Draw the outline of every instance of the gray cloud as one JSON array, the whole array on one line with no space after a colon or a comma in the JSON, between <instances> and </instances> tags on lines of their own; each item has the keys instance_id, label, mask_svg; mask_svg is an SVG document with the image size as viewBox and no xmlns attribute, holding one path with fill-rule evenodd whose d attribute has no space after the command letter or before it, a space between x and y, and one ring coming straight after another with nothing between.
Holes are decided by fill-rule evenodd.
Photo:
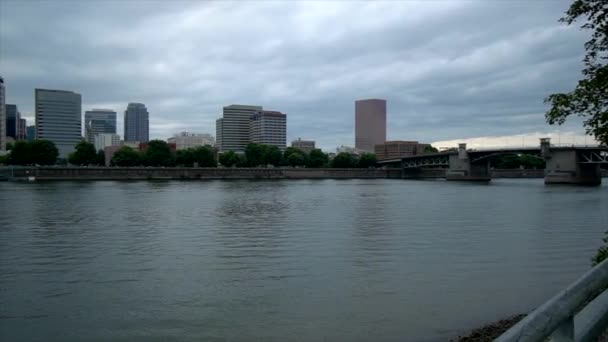
<instances>
[{"instance_id":1,"label":"gray cloud","mask_svg":"<svg viewBox=\"0 0 608 342\"><path fill-rule=\"evenodd\" d=\"M556 130L544 123L542 99L549 93L571 89L580 75L585 32L556 22L569 5L570 1L503 1L303 2L101 1L4 1L0 2L0 70L8 84L8 101L19 105L22 112L33 116L33 88L44 87L73 90L83 94L83 109L106 107L122 112L128 102L145 102L151 114L151 131L154 138L165 138L179 130L215 133L215 119L220 116L222 106L234 103L255 104L288 113L288 138L313 138L326 150L342 144L353 144L354 99L370 97L386 98L388 102L389 139L436 141L479 136L504 135ZM575 120L562 129L582 131L579 121Z\"/></svg>"}]
</instances>

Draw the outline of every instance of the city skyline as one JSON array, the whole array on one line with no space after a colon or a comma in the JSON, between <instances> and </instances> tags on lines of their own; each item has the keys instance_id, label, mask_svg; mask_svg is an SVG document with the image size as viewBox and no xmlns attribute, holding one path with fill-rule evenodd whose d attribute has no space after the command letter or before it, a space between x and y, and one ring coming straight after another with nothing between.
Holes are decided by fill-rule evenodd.
<instances>
[{"instance_id":1,"label":"city skyline","mask_svg":"<svg viewBox=\"0 0 608 342\"><path fill-rule=\"evenodd\" d=\"M222 106L229 103L258 103L290 113L287 141L303 136L315 139L319 147L328 150L341 145L354 145L353 100L378 96L388 101L387 140L406 139L432 142L481 137L493 137L526 134L533 136L538 132L573 132L583 136L580 120L572 119L563 127L549 126L544 121L543 97L551 93L570 89L579 77L585 32L556 22L569 5L568 1L525 3L442 2L370 3L210 3L162 4L163 11L146 4L92 2L85 4L56 1L49 3L2 2L0 68L7 83L7 102L17 104L30 124L33 120L32 88L41 87L72 90L83 94L83 109L110 108L119 112L131 101L145 102L154 118L150 124L150 138L165 138L178 131L213 132ZM208 15L210 11L237 23L239 18L254 17L263 22L272 13L280 13L295 24L278 33L265 23L247 30L240 26L230 29ZM315 42L309 38L332 29L335 21L368 16L388 19L380 21L349 20L353 27L337 30ZM52 32L68 35L70 44L78 47L79 54L64 55L66 42L53 37ZM165 40L169 42L167 53L152 53L146 46ZM75 36L55 23L64 21L82 27L82 34ZM246 69L257 69L247 81L233 77ZM28 30L17 30L22 18L34 18ZM80 25L78 21L95 12L95 24ZM99 43L94 46L82 38L95 35ZM510 23L510 14L517 15L517 26ZM358 44L357 36L363 36L368 45ZM136 10L143 14L134 20L130 14ZM154 41L143 46L142 35ZM457 33L462 39L454 42L450 37ZM172 15L184 20L167 21ZM41 54L40 51L56 51L52 54ZM217 39L209 33L221 32ZM124 129L119 120L118 133ZM154 22L167 23L158 27ZM197 46L209 46L201 51ZM241 53L256 50L255 54Z\"/></svg>"}]
</instances>

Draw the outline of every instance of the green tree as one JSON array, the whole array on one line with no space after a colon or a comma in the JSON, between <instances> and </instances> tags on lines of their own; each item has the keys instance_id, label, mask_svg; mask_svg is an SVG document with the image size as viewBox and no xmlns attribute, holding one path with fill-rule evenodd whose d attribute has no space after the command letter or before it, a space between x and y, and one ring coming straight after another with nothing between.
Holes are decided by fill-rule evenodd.
<instances>
[{"instance_id":1,"label":"green tree","mask_svg":"<svg viewBox=\"0 0 608 342\"><path fill-rule=\"evenodd\" d=\"M217 167L217 162L214 151L211 147L207 146L200 146L193 149L192 148L192 152L193 162L198 163L198 167Z\"/></svg>"},{"instance_id":2,"label":"green tree","mask_svg":"<svg viewBox=\"0 0 608 342\"><path fill-rule=\"evenodd\" d=\"M193 149L187 148L189 149L185 149L176 151L176 165L181 166L189 167L193 166L194 160L194 156Z\"/></svg>"},{"instance_id":3,"label":"green tree","mask_svg":"<svg viewBox=\"0 0 608 342\"><path fill-rule=\"evenodd\" d=\"M306 159L303 153L302 152L298 152L296 153L292 153L288 155L287 161L288 165L294 167L298 166L302 166L306 164Z\"/></svg>"},{"instance_id":4,"label":"green tree","mask_svg":"<svg viewBox=\"0 0 608 342\"><path fill-rule=\"evenodd\" d=\"M247 162L247 166L256 167L264 164L264 155L265 149L263 145L254 143L249 143L246 147L245 151L245 155Z\"/></svg>"},{"instance_id":5,"label":"green tree","mask_svg":"<svg viewBox=\"0 0 608 342\"><path fill-rule=\"evenodd\" d=\"M372 153L363 153L360 157L358 163L358 167L363 168L367 168L376 166L377 160L376 155Z\"/></svg>"},{"instance_id":6,"label":"green tree","mask_svg":"<svg viewBox=\"0 0 608 342\"><path fill-rule=\"evenodd\" d=\"M282 157L282 153L280 149L276 146L272 145L268 146L266 146L264 153L264 164L267 165L279 166L281 165Z\"/></svg>"},{"instance_id":7,"label":"green tree","mask_svg":"<svg viewBox=\"0 0 608 342\"><path fill-rule=\"evenodd\" d=\"M175 163L175 158L167 142L160 140L151 140L148 144L147 148L144 152L144 163L148 166L173 166Z\"/></svg>"},{"instance_id":8,"label":"green tree","mask_svg":"<svg viewBox=\"0 0 608 342\"><path fill-rule=\"evenodd\" d=\"M100 150L102 149L98 150L96 160L96 164L100 166L105 166L105 154L104 150Z\"/></svg>"},{"instance_id":9,"label":"green tree","mask_svg":"<svg viewBox=\"0 0 608 342\"><path fill-rule=\"evenodd\" d=\"M59 154L58 150L53 142L46 140L35 140L28 142L30 146L31 159L32 163L40 165L54 165L57 161Z\"/></svg>"},{"instance_id":10,"label":"green tree","mask_svg":"<svg viewBox=\"0 0 608 342\"><path fill-rule=\"evenodd\" d=\"M236 162L235 166L238 167L247 167L249 166L249 162L248 162L246 157L245 154L236 154Z\"/></svg>"},{"instance_id":11,"label":"green tree","mask_svg":"<svg viewBox=\"0 0 608 342\"><path fill-rule=\"evenodd\" d=\"M550 108L545 115L548 124L563 124L570 115L577 115L585 118L583 123L588 134L594 135L596 139L603 144L608 144L608 63L608 7L605 0L575 0L560 21L570 25L581 18L585 23L580 27L585 30L591 30L591 38L584 45L586 54L583 60L584 66L582 73L584 78L580 80L574 90L568 93L561 93L551 94L545 99L545 103L549 104Z\"/></svg>"},{"instance_id":12,"label":"green tree","mask_svg":"<svg viewBox=\"0 0 608 342\"><path fill-rule=\"evenodd\" d=\"M592 265L594 266L600 263L608 257L608 231L606 231L604 239L603 237L604 246L600 247L596 253L596 254L592 259Z\"/></svg>"},{"instance_id":13,"label":"green tree","mask_svg":"<svg viewBox=\"0 0 608 342\"><path fill-rule=\"evenodd\" d=\"M313 168L317 168L326 166L328 163L328 155L324 153L319 149L313 149L309 154L308 162L308 166Z\"/></svg>"},{"instance_id":14,"label":"green tree","mask_svg":"<svg viewBox=\"0 0 608 342\"><path fill-rule=\"evenodd\" d=\"M70 154L68 158L69 163L76 165L92 165L97 163L97 154L94 145L90 143L85 141L80 141L75 147L75 151Z\"/></svg>"},{"instance_id":15,"label":"green tree","mask_svg":"<svg viewBox=\"0 0 608 342\"><path fill-rule=\"evenodd\" d=\"M9 155L0 155L0 165L5 165L9 164Z\"/></svg>"},{"instance_id":16,"label":"green tree","mask_svg":"<svg viewBox=\"0 0 608 342\"><path fill-rule=\"evenodd\" d=\"M234 151L231 150L224 152L219 155L219 163L226 167L231 167L235 165L239 162L239 157Z\"/></svg>"},{"instance_id":17,"label":"green tree","mask_svg":"<svg viewBox=\"0 0 608 342\"><path fill-rule=\"evenodd\" d=\"M541 159L530 155L523 154L519 156L520 164L522 166L526 169L544 169L546 165L544 160Z\"/></svg>"},{"instance_id":18,"label":"green tree","mask_svg":"<svg viewBox=\"0 0 608 342\"><path fill-rule=\"evenodd\" d=\"M111 165L115 166L126 167L138 166L141 165L142 159L139 153L130 147L126 146L123 146L115 152L111 160Z\"/></svg>"},{"instance_id":19,"label":"green tree","mask_svg":"<svg viewBox=\"0 0 608 342\"><path fill-rule=\"evenodd\" d=\"M9 142L7 142L6 145L6 151L8 151L12 150L12 149L14 145L13 143Z\"/></svg>"},{"instance_id":20,"label":"green tree","mask_svg":"<svg viewBox=\"0 0 608 342\"><path fill-rule=\"evenodd\" d=\"M32 158L31 149L31 142L25 141L17 141L12 147L11 152L8 159L8 162L13 165L29 165L34 163Z\"/></svg>"},{"instance_id":21,"label":"green tree","mask_svg":"<svg viewBox=\"0 0 608 342\"><path fill-rule=\"evenodd\" d=\"M436 148L431 145L426 145L424 148L423 153L428 154L433 153L437 153L439 152L437 148Z\"/></svg>"},{"instance_id":22,"label":"green tree","mask_svg":"<svg viewBox=\"0 0 608 342\"><path fill-rule=\"evenodd\" d=\"M352 168L357 166L358 164L358 160L356 156L350 153L346 152L339 152L333 159L330 165L334 168Z\"/></svg>"}]
</instances>

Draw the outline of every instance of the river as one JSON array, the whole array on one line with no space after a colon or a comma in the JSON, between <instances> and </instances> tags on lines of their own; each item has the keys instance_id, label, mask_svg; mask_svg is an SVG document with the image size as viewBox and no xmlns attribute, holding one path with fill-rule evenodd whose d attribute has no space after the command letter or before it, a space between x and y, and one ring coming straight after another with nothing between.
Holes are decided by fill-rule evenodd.
<instances>
[{"instance_id":1,"label":"river","mask_svg":"<svg viewBox=\"0 0 608 342\"><path fill-rule=\"evenodd\" d=\"M289 180L261 181L72 182L0 183L0 341L446 341L484 323L531 310L585 272L608 227L608 184L596 187L545 186L541 179L494 180L488 185L438 181L374 180Z\"/></svg>"}]
</instances>

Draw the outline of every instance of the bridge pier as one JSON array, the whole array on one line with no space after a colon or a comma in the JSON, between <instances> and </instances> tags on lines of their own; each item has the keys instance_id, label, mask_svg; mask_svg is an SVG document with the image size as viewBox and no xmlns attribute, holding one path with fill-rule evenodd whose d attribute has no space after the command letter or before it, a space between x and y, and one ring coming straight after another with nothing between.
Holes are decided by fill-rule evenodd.
<instances>
[{"instance_id":1,"label":"bridge pier","mask_svg":"<svg viewBox=\"0 0 608 342\"><path fill-rule=\"evenodd\" d=\"M446 175L446 180L453 181L465 181L488 182L492 179L491 178L488 161L486 160L479 163L471 163L466 148L466 144L459 144L458 154L453 154L449 156L449 166Z\"/></svg>"},{"instance_id":2,"label":"bridge pier","mask_svg":"<svg viewBox=\"0 0 608 342\"><path fill-rule=\"evenodd\" d=\"M579 163L579 157L577 151L573 150L553 150L544 156L546 162L545 177L545 184L566 184L589 185L601 185L601 170L599 164L583 164Z\"/></svg>"}]
</instances>

